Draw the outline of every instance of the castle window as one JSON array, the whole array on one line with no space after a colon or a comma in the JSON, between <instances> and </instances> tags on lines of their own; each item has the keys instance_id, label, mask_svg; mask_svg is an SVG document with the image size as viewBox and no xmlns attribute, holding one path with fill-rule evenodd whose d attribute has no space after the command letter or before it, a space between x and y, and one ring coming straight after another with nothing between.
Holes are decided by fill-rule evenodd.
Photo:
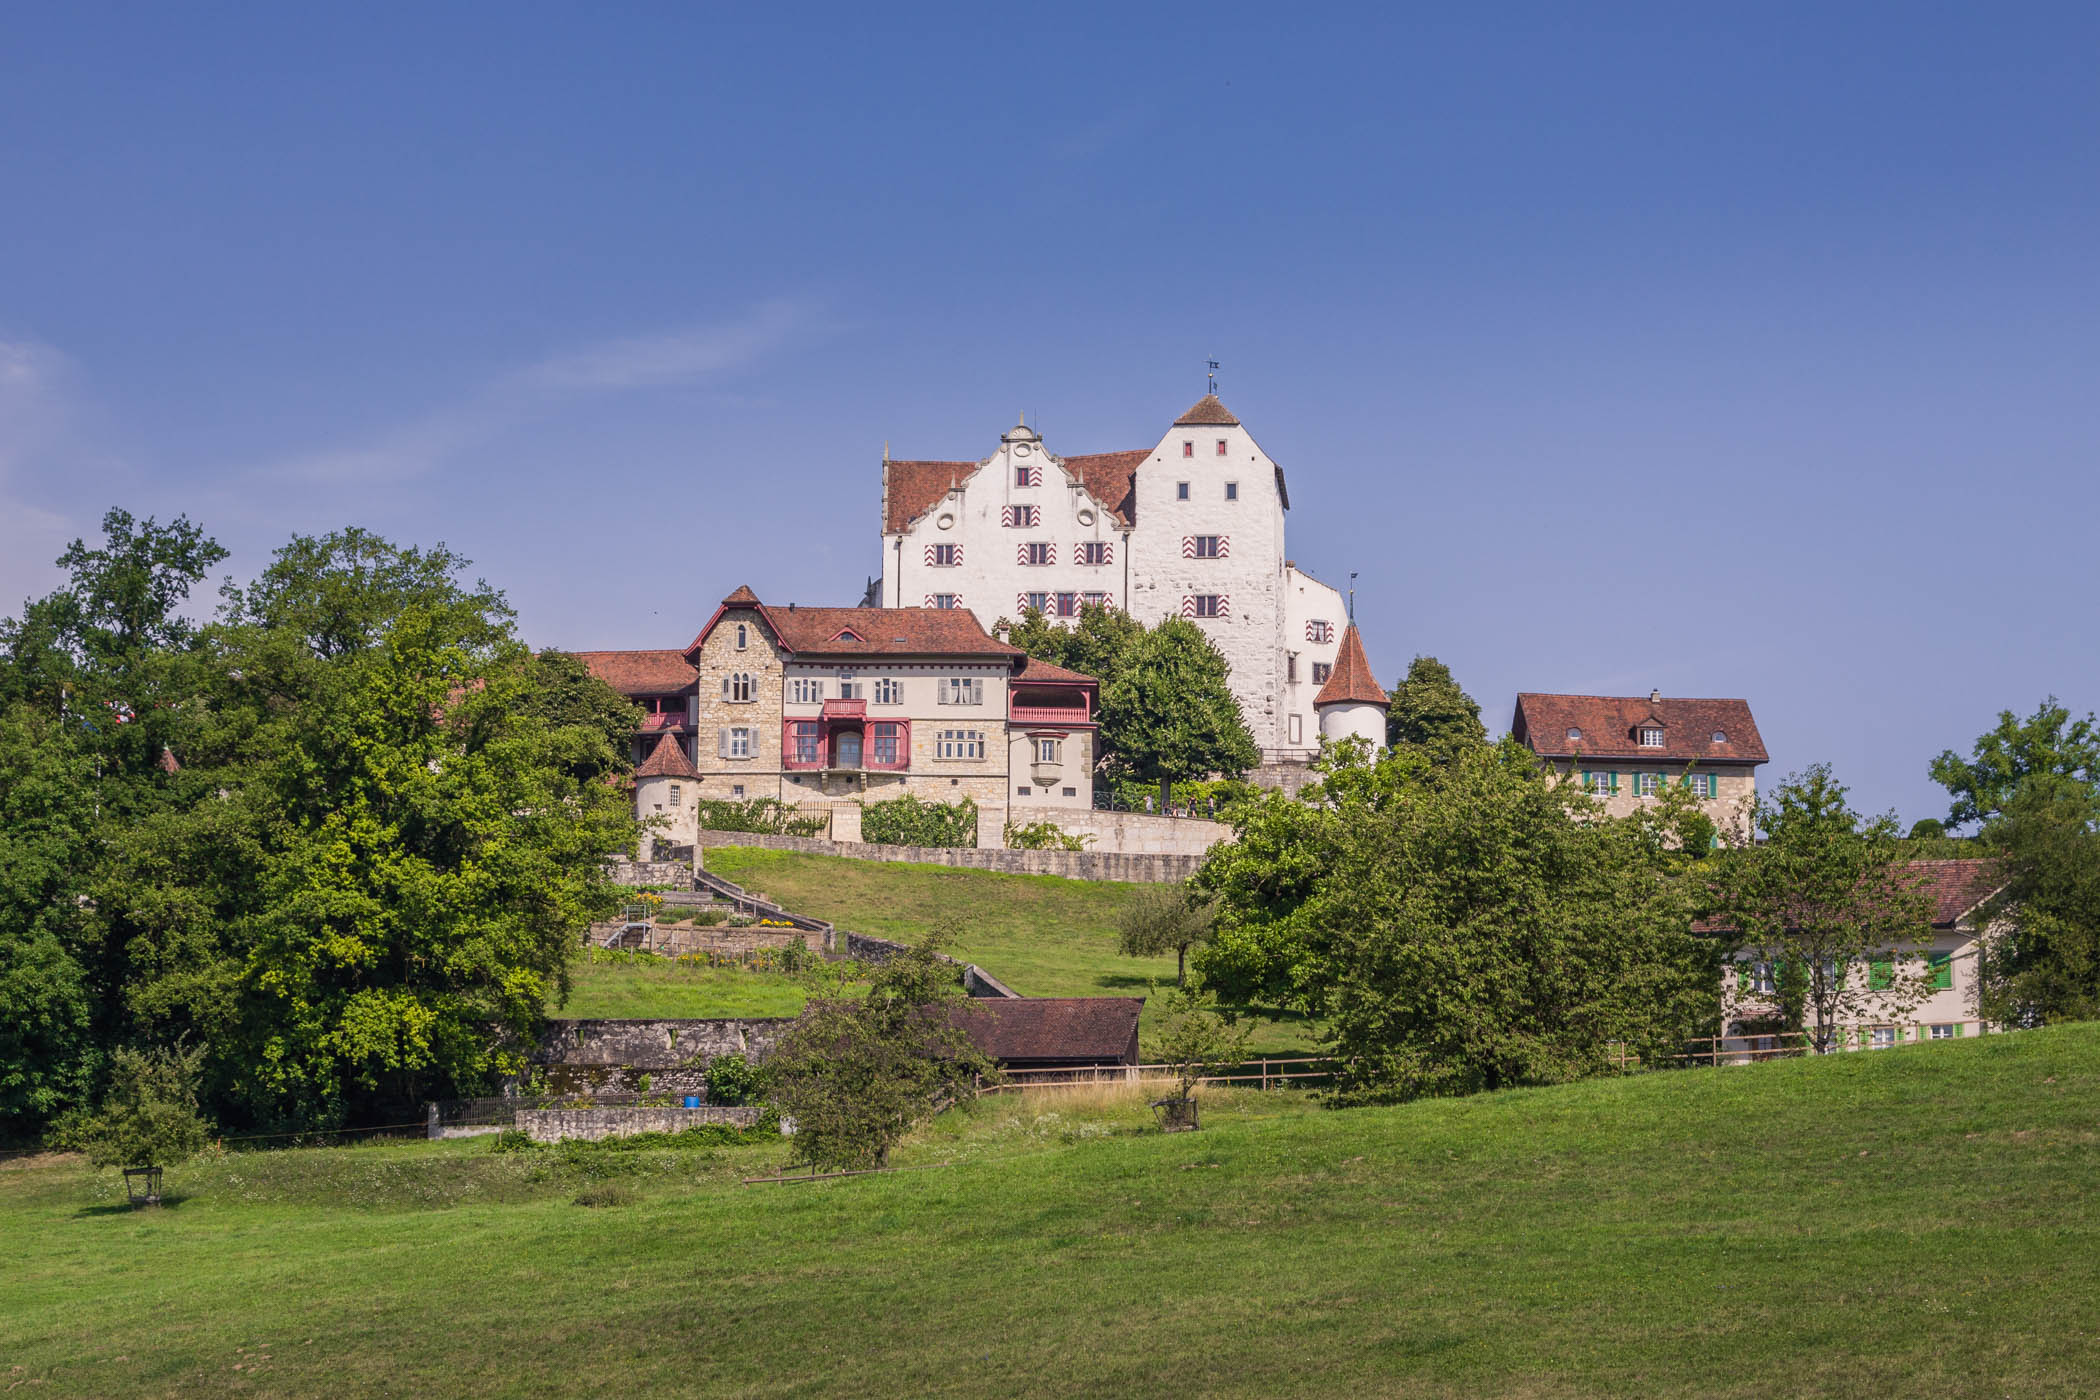
<instances>
[{"instance_id":1,"label":"castle window","mask_svg":"<svg viewBox=\"0 0 2100 1400\"><path fill-rule=\"evenodd\" d=\"M1185 481L1177 483L1177 500L1190 500L1190 487L1188 482Z\"/></svg>"},{"instance_id":2,"label":"castle window","mask_svg":"<svg viewBox=\"0 0 2100 1400\"><path fill-rule=\"evenodd\" d=\"M1183 444L1183 454L1184 458L1193 458L1193 440L1185 440Z\"/></svg>"},{"instance_id":3,"label":"castle window","mask_svg":"<svg viewBox=\"0 0 2100 1400\"><path fill-rule=\"evenodd\" d=\"M1217 618L1229 615L1225 595L1193 595L1188 601L1187 615L1199 618Z\"/></svg>"},{"instance_id":4,"label":"castle window","mask_svg":"<svg viewBox=\"0 0 2100 1400\"><path fill-rule=\"evenodd\" d=\"M748 758L752 756L752 731L749 727L737 726L721 731L719 750L719 756L730 758Z\"/></svg>"},{"instance_id":5,"label":"castle window","mask_svg":"<svg viewBox=\"0 0 2100 1400\"><path fill-rule=\"evenodd\" d=\"M1662 728L1649 726L1641 729L1639 735L1639 742L1642 747L1664 747L1664 732Z\"/></svg>"},{"instance_id":6,"label":"castle window","mask_svg":"<svg viewBox=\"0 0 2100 1400\"><path fill-rule=\"evenodd\" d=\"M1659 795L1662 785L1662 775L1654 773L1636 773L1634 779L1635 796L1648 797Z\"/></svg>"},{"instance_id":7,"label":"castle window","mask_svg":"<svg viewBox=\"0 0 2100 1400\"><path fill-rule=\"evenodd\" d=\"M670 804L673 808L682 806L682 785L674 783L669 785Z\"/></svg>"},{"instance_id":8,"label":"castle window","mask_svg":"<svg viewBox=\"0 0 2100 1400\"><path fill-rule=\"evenodd\" d=\"M903 699L901 681L887 677L877 679L874 686L873 703L887 705L901 704Z\"/></svg>"},{"instance_id":9,"label":"castle window","mask_svg":"<svg viewBox=\"0 0 2100 1400\"><path fill-rule=\"evenodd\" d=\"M1238 483L1234 481L1229 481L1224 484L1225 500L1233 501L1238 499Z\"/></svg>"},{"instance_id":10,"label":"castle window","mask_svg":"<svg viewBox=\"0 0 2100 1400\"><path fill-rule=\"evenodd\" d=\"M1039 524L1040 512L1038 507L1031 505L1016 505L1002 508L1003 523L1009 528L1034 528Z\"/></svg>"},{"instance_id":11,"label":"castle window","mask_svg":"<svg viewBox=\"0 0 2100 1400\"><path fill-rule=\"evenodd\" d=\"M1079 595L1074 592L1061 592L1056 595L1056 615L1063 617L1073 617L1079 614Z\"/></svg>"},{"instance_id":12,"label":"castle window","mask_svg":"<svg viewBox=\"0 0 2100 1400\"><path fill-rule=\"evenodd\" d=\"M1221 439L1216 440L1215 451L1215 455L1219 457L1224 457L1228 455L1228 446L1226 440Z\"/></svg>"},{"instance_id":13,"label":"castle window","mask_svg":"<svg viewBox=\"0 0 2100 1400\"><path fill-rule=\"evenodd\" d=\"M870 743L872 751L872 763L879 766L895 767L900 765L900 741L905 726L896 722L879 722L870 725Z\"/></svg>"},{"instance_id":14,"label":"castle window","mask_svg":"<svg viewBox=\"0 0 2100 1400\"><path fill-rule=\"evenodd\" d=\"M1044 566L1053 565L1055 561L1054 546L1048 542L1028 542L1021 545L1018 563L1030 566Z\"/></svg>"},{"instance_id":15,"label":"castle window","mask_svg":"<svg viewBox=\"0 0 2100 1400\"><path fill-rule=\"evenodd\" d=\"M1213 559L1226 557L1227 551L1225 537L1213 535L1188 536L1188 547L1185 553L1190 557L1201 559Z\"/></svg>"},{"instance_id":16,"label":"castle window","mask_svg":"<svg viewBox=\"0 0 2100 1400\"><path fill-rule=\"evenodd\" d=\"M927 545L926 564L935 567L955 567L961 564L961 547L955 544Z\"/></svg>"},{"instance_id":17,"label":"castle window","mask_svg":"<svg viewBox=\"0 0 2100 1400\"><path fill-rule=\"evenodd\" d=\"M748 673L738 672L724 677L722 681L722 698L733 703L749 703L755 700L756 679Z\"/></svg>"},{"instance_id":18,"label":"castle window","mask_svg":"<svg viewBox=\"0 0 2100 1400\"><path fill-rule=\"evenodd\" d=\"M1108 596L1105 592L1095 591L1088 591L1083 593L1083 598L1086 605L1095 606L1107 606Z\"/></svg>"},{"instance_id":19,"label":"castle window","mask_svg":"<svg viewBox=\"0 0 2100 1400\"><path fill-rule=\"evenodd\" d=\"M819 725L817 721L791 721L789 725L791 744L792 763L811 767L820 761L820 748Z\"/></svg>"},{"instance_id":20,"label":"castle window","mask_svg":"<svg viewBox=\"0 0 2100 1400\"><path fill-rule=\"evenodd\" d=\"M1311 667L1313 683L1324 685L1331 675L1333 667L1328 663L1314 662Z\"/></svg>"},{"instance_id":21,"label":"castle window","mask_svg":"<svg viewBox=\"0 0 2100 1400\"><path fill-rule=\"evenodd\" d=\"M1021 608L1025 611L1048 612L1052 594L1045 592L1029 592L1021 595L1019 600Z\"/></svg>"},{"instance_id":22,"label":"castle window","mask_svg":"<svg viewBox=\"0 0 2100 1400\"><path fill-rule=\"evenodd\" d=\"M1076 562L1082 565L1107 565L1113 563L1111 543L1103 541L1088 541L1077 544Z\"/></svg>"},{"instance_id":23,"label":"castle window","mask_svg":"<svg viewBox=\"0 0 2100 1400\"><path fill-rule=\"evenodd\" d=\"M743 798L745 795L745 786L742 784L734 784L731 789L732 797L737 798Z\"/></svg>"},{"instance_id":24,"label":"castle window","mask_svg":"<svg viewBox=\"0 0 2100 1400\"><path fill-rule=\"evenodd\" d=\"M748 649L748 629L746 624L738 623L735 629L735 649L740 650Z\"/></svg>"},{"instance_id":25,"label":"castle window","mask_svg":"<svg viewBox=\"0 0 2100 1400\"><path fill-rule=\"evenodd\" d=\"M865 699L865 687L863 683L842 672L839 678L838 697L842 699Z\"/></svg>"},{"instance_id":26,"label":"castle window","mask_svg":"<svg viewBox=\"0 0 2100 1400\"><path fill-rule=\"evenodd\" d=\"M938 609L955 609L958 605L958 595L951 593L937 593L931 595L931 606Z\"/></svg>"},{"instance_id":27,"label":"castle window","mask_svg":"<svg viewBox=\"0 0 2100 1400\"><path fill-rule=\"evenodd\" d=\"M1298 679L1298 654L1294 652L1289 652L1286 659L1286 681L1294 684Z\"/></svg>"},{"instance_id":28,"label":"castle window","mask_svg":"<svg viewBox=\"0 0 2100 1400\"><path fill-rule=\"evenodd\" d=\"M1307 642L1322 643L1332 642L1334 636L1331 621L1314 618L1306 623L1306 638Z\"/></svg>"}]
</instances>

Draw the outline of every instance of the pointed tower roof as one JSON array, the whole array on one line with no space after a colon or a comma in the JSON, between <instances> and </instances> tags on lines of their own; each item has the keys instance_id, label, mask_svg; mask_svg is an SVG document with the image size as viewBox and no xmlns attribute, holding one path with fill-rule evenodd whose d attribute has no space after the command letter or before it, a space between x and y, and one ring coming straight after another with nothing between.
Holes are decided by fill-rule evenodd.
<instances>
[{"instance_id":1,"label":"pointed tower roof","mask_svg":"<svg viewBox=\"0 0 2100 1400\"><path fill-rule=\"evenodd\" d=\"M1332 673L1314 700L1315 708L1331 704L1358 703L1386 706L1389 702L1389 696L1376 682L1362 647L1358 630L1352 622L1346 627Z\"/></svg>"},{"instance_id":2,"label":"pointed tower roof","mask_svg":"<svg viewBox=\"0 0 2100 1400\"><path fill-rule=\"evenodd\" d=\"M1207 394L1176 420L1174 426L1240 426L1239 420L1226 408L1215 394Z\"/></svg>"},{"instance_id":3,"label":"pointed tower roof","mask_svg":"<svg viewBox=\"0 0 2100 1400\"><path fill-rule=\"evenodd\" d=\"M746 585L740 585L736 590L722 600L722 606L754 606L760 603L758 596Z\"/></svg>"},{"instance_id":4,"label":"pointed tower roof","mask_svg":"<svg viewBox=\"0 0 2100 1400\"><path fill-rule=\"evenodd\" d=\"M682 748L672 735L665 733L660 736L655 746L634 775L639 778L658 777L690 779L699 777L697 771L685 755Z\"/></svg>"}]
</instances>

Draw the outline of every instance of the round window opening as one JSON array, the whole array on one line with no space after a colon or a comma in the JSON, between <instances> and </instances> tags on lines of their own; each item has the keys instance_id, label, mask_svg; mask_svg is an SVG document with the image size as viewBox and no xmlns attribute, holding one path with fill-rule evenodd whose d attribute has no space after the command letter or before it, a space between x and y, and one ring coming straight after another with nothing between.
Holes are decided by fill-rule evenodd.
<instances>
[{"instance_id":1,"label":"round window opening","mask_svg":"<svg viewBox=\"0 0 2100 1400\"><path fill-rule=\"evenodd\" d=\"M1724 731L1717 730L1712 732L1712 742L1716 744L1724 743L1728 740Z\"/></svg>"},{"instance_id":2,"label":"round window opening","mask_svg":"<svg viewBox=\"0 0 2100 1400\"><path fill-rule=\"evenodd\" d=\"M1084 526L1090 526L1094 523L1095 517L1093 512L1089 510L1081 510L1077 516L1078 523Z\"/></svg>"},{"instance_id":3,"label":"round window opening","mask_svg":"<svg viewBox=\"0 0 2100 1400\"><path fill-rule=\"evenodd\" d=\"M1014 445L1013 452L1016 457L1026 457L1032 453L1032 447L1025 443Z\"/></svg>"},{"instance_id":4,"label":"round window opening","mask_svg":"<svg viewBox=\"0 0 2100 1400\"><path fill-rule=\"evenodd\" d=\"M1580 741L1582 737L1581 729L1572 727L1567 730L1566 736L1567 740L1571 742Z\"/></svg>"},{"instance_id":5,"label":"round window opening","mask_svg":"<svg viewBox=\"0 0 2100 1400\"><path fill-rule=\"evenodd\" d=\"M955 517L951 514L944 514L937 518L937 528L944 530L951 529L955 523Z\"/></svg>"}]
</instances>

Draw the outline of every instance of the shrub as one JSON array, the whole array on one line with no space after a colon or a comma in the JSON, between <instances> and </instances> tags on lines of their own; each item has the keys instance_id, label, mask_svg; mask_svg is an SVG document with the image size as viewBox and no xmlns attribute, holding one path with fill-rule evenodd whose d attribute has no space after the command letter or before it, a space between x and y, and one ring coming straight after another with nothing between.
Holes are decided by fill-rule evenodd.
<instances>
[{"instance_id":1,"label":"shrub","mask_svg":"<svg viewBox=\"0 0 2100 1400\"><path fill-rule=\"evenodd\" d=\"M978 813L974 800L966 796L956 804L923 801L910 793L894 799L863 805L862 832L864 841L875 844L939 847L965 847L975 845Z\"/></svg>"},{"instance_id":2,"label":"shrub","mask_svg":"<svg viewBox=\"0 0 2100 1400\"><path fill-rule=\"evenodd\" d=\"M98 1167L173 1166L202 1151L209 1131L197 1108L196 1080L204 1051L200 1048L144 1052L121 1048L113 1054L110 1092L102 1108L89 1123L82 1138L90 1163Z\"/></svg>"},{"instance_id":3,"label":"shrub","mask_svg":"<svg viewBox=\"0 0 2100 1400\"><path fill-rule=\"evenodd\" d=\"M715 1105L728 1106L742 1106L759 1102L762 1090L760 1072L757 1066L740 1053L716 1056L706 1065L705 1074L708 1102Z\"/></svg>"},{"instance_id":4,"label":"shrub","mask_svg":"<svg viewBox=\"0 0 2100 1400\"><path fill-rule=\"evenodd\" d=\"M697 802L698 824L701 829L810 837L822 834L828 825L828 816L802 816L797 807L774 798L755 798L743 801L714 799L703 799Z\"/></svg>"},{"instance_id":5,"label":"shrub","mask_svg":"<svg viewBox=\"0 0 2100 1400\"><path fill-rule=\"evenodd\" d=\"M1024 850L1051 849L1073 851L1081 851L1095 838L1090 834L1068 834L1051 821L1043 820L1022 825L1007 822L1003 833L1006 846L1011 849Z\"/></svg>"}]
</instances>

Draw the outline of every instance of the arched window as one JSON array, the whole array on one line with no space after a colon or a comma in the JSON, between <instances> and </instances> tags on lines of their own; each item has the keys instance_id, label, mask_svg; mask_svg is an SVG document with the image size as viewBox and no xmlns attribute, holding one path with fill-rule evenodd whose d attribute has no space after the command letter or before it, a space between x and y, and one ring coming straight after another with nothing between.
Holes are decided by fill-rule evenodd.
<instances>
[{"instance_id":1,"label":"arched window","mask_svg":"<svg viewBox=\"0 0 2100 1400\"><path fill-rule=\"evenodd\" d=\"M722 695L724 699L734 703L747 703L755 700L755 680L750 674L738 672L724 677L722 683Z\"/></svg>"},{"instance_id":2,"label":"arched window","mask_svg":"<svg viewBox=\"0 0 2100 1400\"><path fill-rule=\"evenodd\" d=\"M748 643L748 629L746 624L738 623L735 629L735 647L739 650L746 650Z\"/></svg>"}]
</instances>

